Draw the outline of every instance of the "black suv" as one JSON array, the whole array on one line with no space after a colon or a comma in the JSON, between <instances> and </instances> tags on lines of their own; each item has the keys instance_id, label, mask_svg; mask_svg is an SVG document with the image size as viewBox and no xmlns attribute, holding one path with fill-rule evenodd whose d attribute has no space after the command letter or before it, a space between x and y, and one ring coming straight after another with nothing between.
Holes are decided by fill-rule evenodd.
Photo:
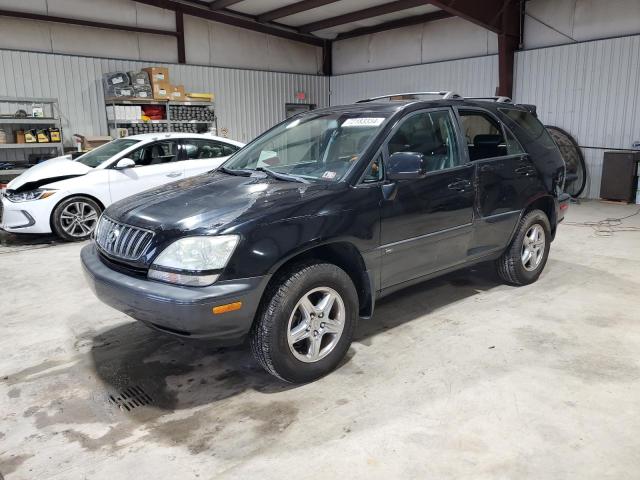
<instances>
[{"instance_id":1,"label":"black suv","mask_svg":"<svg viewBox=\"0 0 640 480\"><path fill-rule=\"evenodd\" d=\"M480 262L494 261L502 280L515 286L535 282L545 266L550 246L570 199L562 191L566 169L559 150L530 107L515 105L501 99L464 99L448 92L436 100L420 101L417 94L403 94L307 112L284 121L236 153L218 170L133 196L107 207L97 226L92 244L82 248L82 262L90 285L100 300L157 330L184 337L207 338L219 344L238 343L248 336L256 358L268 372L290 382L311 381L335 369L349 348L358 320L371 318L376 299L412 284Z\"/></svg>"}]
</instances>

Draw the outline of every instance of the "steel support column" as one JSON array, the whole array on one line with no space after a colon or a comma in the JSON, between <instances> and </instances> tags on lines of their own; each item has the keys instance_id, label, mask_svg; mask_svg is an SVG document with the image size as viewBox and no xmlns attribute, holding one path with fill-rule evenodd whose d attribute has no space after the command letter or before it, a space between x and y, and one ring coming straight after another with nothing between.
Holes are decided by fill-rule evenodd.
<instances>
[{"instance_id":1,"label":"steel support column","mask_svg":"<svg viewBox=\"0 0 640 480\"><path fill-rule=\"evenodd\" d=\"M178 63L185 64L186 62L185 35L184 37L184 18L182 10L175 10L175 18L177 38L177 43Z\"/></svg>"}]
</instances>

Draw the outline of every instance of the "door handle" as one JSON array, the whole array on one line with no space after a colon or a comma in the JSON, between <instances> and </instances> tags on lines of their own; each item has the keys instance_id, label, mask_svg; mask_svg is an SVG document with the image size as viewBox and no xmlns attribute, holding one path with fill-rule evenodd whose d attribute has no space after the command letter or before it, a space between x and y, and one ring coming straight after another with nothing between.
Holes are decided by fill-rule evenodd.
<instances>
[{"instance_id":1,"label":"door handle","mask_svg":"<svg viewBox=\"0 0 640 480\"><path fill-rule=\"evenodd\" d=\"M471 187L471 183L469 181L465 180L461 180L452 183L447 186L451 190L463 192L468 188Z\"/></svg>"},{"instance_id":2,"label":"door handle","mask_svg":"<svg viewBox=\"0 0 640 480\"><path fill-rule=\"evenodd\" d=\"M489 164L485 164L480 167L480 171L483 173L493 172L496 170L495 166Z\"/></svg>"},{"instance_id":3,"label":"door handle","mask_svg":"<svg viewBox=\"0 0 640 480\"><path fill-rule=\"evenodd\" d=\"M182 175L182 172L172 172L166 175L166 176L170 178L174 178L178 177Z\"/></svg>"},{"instance_id":4,"label":"door handle","mask_svg":"<svg viewBox=\"0 0 640 480\"><path fill-rule=\"evenodd\" d=\"M529 176L534 174L535 173L535 169L529 166L522 166L524 167L519 167L514 170L516 174L520 175L521 176Z\"/></svg>"}]
</instances>

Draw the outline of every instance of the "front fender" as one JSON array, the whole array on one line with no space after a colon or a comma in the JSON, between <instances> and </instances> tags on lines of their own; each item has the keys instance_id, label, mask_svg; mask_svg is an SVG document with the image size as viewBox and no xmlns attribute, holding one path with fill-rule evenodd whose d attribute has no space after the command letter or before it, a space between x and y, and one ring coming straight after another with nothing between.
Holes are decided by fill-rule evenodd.
<instances>
[{"instance_id":1,"label":"front fender","mask_svg":"<svg viewBox=\"0 0 640 480\"><path fill-rule=\"evenodd\" d=\"M323 215L299 217L287 219L263 225L248 226L245 232L241 232L242 240L225 270L224 278L243 278L271 274L278 270L281 266L292 259L320 246L340 242L352 244L359 252L375 251L379 237L379 211L375 209L370 211L365 210L356 212L352 210Z\"/></svg>"}]
</instances>

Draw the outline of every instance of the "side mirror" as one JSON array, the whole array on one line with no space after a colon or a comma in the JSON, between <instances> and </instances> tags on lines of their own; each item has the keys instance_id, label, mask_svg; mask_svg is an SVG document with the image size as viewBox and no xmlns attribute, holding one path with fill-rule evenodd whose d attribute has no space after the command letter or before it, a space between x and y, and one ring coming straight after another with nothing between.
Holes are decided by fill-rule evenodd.
<instances>
[{"instance_id":1,"label":"side mirror","mask_svg":"<svg viewBox=\"0 0 640 480\"><path fill-rule=\"evenodd\" d=\"M423 154L416 152L396 152L389 157L386 172L387 179L395 181L400 180L419 179L424 177L427 173L426 160Z\"/></svg>"},{"instance_id":2,"label":"side mirror","mask_svg":"<svg viewBox=\"0 0 640 480\"><path fill-rule=\"evenodd\" d=\"M125 169L132 168L136 166L135 161L129 158L123 158L119 160L115 166L116 169L120 170Z\"/></svg>"}]
</instances>

